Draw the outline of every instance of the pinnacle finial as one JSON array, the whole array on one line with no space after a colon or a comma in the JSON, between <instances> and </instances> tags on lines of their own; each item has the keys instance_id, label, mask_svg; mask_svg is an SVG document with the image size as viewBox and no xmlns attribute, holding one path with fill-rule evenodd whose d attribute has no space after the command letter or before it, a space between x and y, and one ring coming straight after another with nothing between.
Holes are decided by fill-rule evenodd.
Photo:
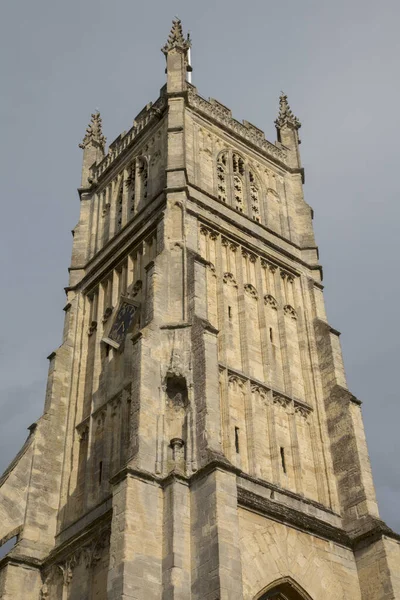
<instances>
[{"instance_id":1,"label":"pinnacle finial","mask_svg":"<svg viewBox=\"0 0 400 600\"><path fill-rule=\"evenodd\" d=\"M173 20L170 34L166 43L161 49L164 54L166 54L170 51L175 48L179 48L183 50L188 50L191 45L190 36L185 40L183 33L181 20L177 16Z\"/></svg>"},{"instance_id":2,"label":"pinnacle finial","mask_svg":"<svg viewBox=\"0 0 400 600\"><path fill-rule=\"evenodd\" d=\"M287 99L287 95L282 91L279 100L279 113L278 117L275 121L276 128L281 128L286 125L288 125L298 130L301 126L299 119L294 115L290 107Z\"/></svg>"},{"instance_id":3,"label":"pinnacle finial","mask_svg":"<svg viewBox=\"0 0 400 600\"><path fill-rule=\"evenodd\" d=\"M101 147L104 150L106 139L102 132L102 121L100 113L97 109L91 116L91 121L86 130L85 136L82 141L79 145L80 148L85 149L89 145L94 143Z\"/></svg>"}]
</instances>

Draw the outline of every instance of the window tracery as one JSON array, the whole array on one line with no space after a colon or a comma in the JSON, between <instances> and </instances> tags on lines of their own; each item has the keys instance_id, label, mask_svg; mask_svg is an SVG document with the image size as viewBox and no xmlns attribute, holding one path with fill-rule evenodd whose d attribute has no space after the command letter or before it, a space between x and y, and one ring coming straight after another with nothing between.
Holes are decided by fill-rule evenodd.
<instances>
[{"instance_id":1,"label":"window tracery","mask_svg":"<svg viewBox=\"0 0 400 600\"><path fill-rule=\"evenodd\" d=\"M260 222L260 209L259 192L259 188L257 180L253 172L249 171L250 204L251 210L251 215L253 220Z\"/></svg>"},{"instance_id":2,"label":"window tracery","mask_svg":"<svg viewBox=\"0 0 400 600\"><path fill-rule=\"evenodd\" d=\"M219 156L217 160L217 180L218 198L220 201L227 202L227 153L223 151Z\"/></svg>"},{"instance_id":3,"label":"window tracery","mask_svg":"<svg viewBox=\"0 0 400 600\"><path fill-rule=\"evenodd\" d=\"M218 155L216 164L217 182L217 191L218 199L223 202L229 204L236 210L251 217L255 222L261 222L261 187L254 170L249 169L244 158L239 153L228 150L224 150Z\"/></svg>"},{"instance_id":4,"label":"window tracery","mask_svg":"<svg viewBox=\"0 0 400 600\"><path fill-rule=\"evenodd\" d=\"M148 165L147 161L145 157L140 157L138 160L138 174L140 182L140 197L139 201L146 201L148 194Z\"/></svg>"}]
</instances>

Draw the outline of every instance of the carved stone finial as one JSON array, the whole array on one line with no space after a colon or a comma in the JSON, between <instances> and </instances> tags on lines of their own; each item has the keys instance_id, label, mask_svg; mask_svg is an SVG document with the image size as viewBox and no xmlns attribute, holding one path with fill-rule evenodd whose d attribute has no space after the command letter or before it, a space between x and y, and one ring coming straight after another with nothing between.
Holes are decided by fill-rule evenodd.
<instances>
[{"instance_id":1,"label":"carved stone finial","mask_svg":"<svg viewBox=\"0 0 400 600\"><path fill-rule=\"evenodd\" d=\"M179 18L175 18L172 23L172 27L168 39L166 43L161 50L165 55L173 49L178 48L185 51L191 47L191 42L189 34L187 39L184 38L183 33L181 20Z\"/></svg>"},{"instance_id":2,"label":"carved stone finial","mask_svg":"<svg viewBox=\"0 0 400 600\"><path fill-rule=\"evenodd\" d=\"M285 126L291 127L297 130L302 126L299 120L293 113L290 107L287 99L287 95L282 92L279 99L279 113L278 117L275 121L275 126L279 129Z\"/></svg>"},{"instance_id":3,"label":"carved stone finial","mask_svg":"<svg viewBox=\"0 0 400 600\"><path fill-rule=\"evenodd\" d=\"M85 135L82 141L79 145L80 148L84 149L90 145L98 145L103 150L104 150L106 139L102 132L102 121L99 110L91 115L91 121L88 127L87 127Z\"/></svg>"}]
</instances>

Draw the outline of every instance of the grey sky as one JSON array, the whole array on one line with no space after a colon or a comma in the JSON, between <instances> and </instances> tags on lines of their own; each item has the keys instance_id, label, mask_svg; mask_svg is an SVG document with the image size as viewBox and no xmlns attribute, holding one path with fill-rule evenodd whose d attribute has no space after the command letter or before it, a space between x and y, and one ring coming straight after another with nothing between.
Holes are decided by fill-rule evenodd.
<instances>
[{"instance_id":1,"label":"grey sky","mask_svg":"<svg viewBox=\"0 0 400 600\"><path fill-rule=\"evenodd\" d=\"M193 82L204 97L213 96L231 108L236 119L246 119L265 130L268 138L275 141L274 123L281 88L288 94L292 109L303 123L301 152L306 174L305 197L315 211L315 225L325 277L327 309L331 325L343 332L342 343L350 390L364 402L363 413L381 512L390 525L400 531L400 456L398 371L400 350L398 301L400 294L398 271L400 210L398 189L400 114L400 37L398 31L400 7L398 0L273 1L266 0L172 1L94 0L10 0L4 2L0 27L0 49L2 96L0 103L2 214L0 224L1 297L0 362L0 472L24 442L26 427L42 413L47 367L46 356L60 344L62 330L64 297L72 238L70 232L78 219L81 150L77 149L93 110L99 106L108 142L130 127L135 116L148 101L155 100L164 81L164 58L159 50L169 32L172 17L177 14L193 35Z\"/></svg>"}]
</instances>

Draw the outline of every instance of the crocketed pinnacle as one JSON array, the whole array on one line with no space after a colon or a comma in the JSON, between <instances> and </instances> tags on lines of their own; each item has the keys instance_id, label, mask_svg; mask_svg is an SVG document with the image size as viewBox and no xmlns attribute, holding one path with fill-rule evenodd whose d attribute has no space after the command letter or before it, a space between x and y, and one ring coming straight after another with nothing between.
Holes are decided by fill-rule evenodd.
<instances>
[{"instance_id":1,"label":"crocketed pinnacle","mask_svg":"<svg viewBox=\"0 0 400 600\"><path fill-rule=\"evenodd\" d=\"M183 35L182 24L180 18L175 18L172 23L172 27L166 44L161 49L164 54L166 54L175 48L186 50L190 48L191 44L189 34L186 40Z\"/></svg>"},{"instance_id":2,"label":"crocketed pinnacle","mask_svg":"<svg viewBox=\"0 0 400 600\"><path fill-rule=\"evenodd\" d=\"M298 129L302 126L299 120L293 113L288 103L287 96L282 91L279 100L279 105L280 105L278 118L274 121L277 128L281 128L286 125L292 126L293 128Z\"/></svg>"},{"instance_id":3,"label":"crocketed pinnacle","mask_svg":"<svg viewBox=\"0 0 400 600\"><path fill-rule=\"evenodd\" d=\"M102 121L99 110L91 115L91 121L86 130L85 136L82 141L79 145L80 148L85 149L88 145L93 144L97 144L104 150L106 139L102 132Z\"/></svg>"}]
</instances>

